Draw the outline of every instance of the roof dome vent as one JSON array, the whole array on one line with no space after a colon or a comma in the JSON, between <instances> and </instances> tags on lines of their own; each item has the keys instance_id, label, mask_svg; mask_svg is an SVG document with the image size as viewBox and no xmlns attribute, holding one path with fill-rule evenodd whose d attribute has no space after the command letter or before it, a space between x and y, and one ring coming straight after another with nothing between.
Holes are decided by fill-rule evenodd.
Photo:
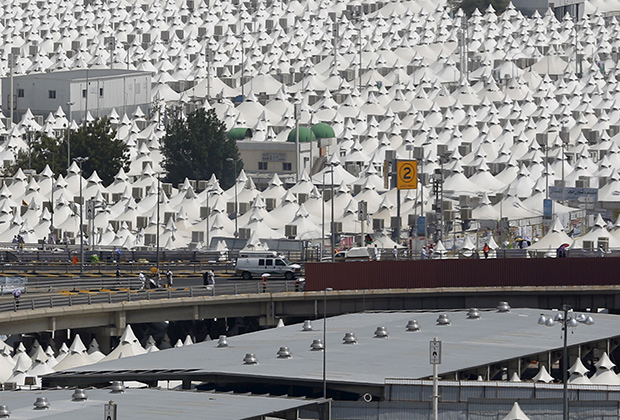
<instances>
[{"instance_id":1,"label":"roof dome vent","mask_svg":"<svg viewBox=\"0 0 620 420\"><path fill-rule=\"evenodd\" d=\"M302 329L302 331L313 331L313 328L310 320L305 320Z\"/></svg>"},{"instance_id":2,"label":"roof dome vent","mask_svg":"<svg viewBox=\"0 0 620 420\"><path fill-rule=\"evenodd\" d=\"M538 324L541 325L545 325L547 320L547 317L543 314L541 314L538 320Z\"/></svg>"},{"instance_id":3,"label":"roof dome vent","mask_svg":"<svg viewBox=\"0 0 620 420\"><path fill-rule=\"evenodd\" d=\"M49 409L50 405L46 397L37 397L35 402L34 405L34 409L36 410L40 410Z\"/></svg>"},{"instance_id":4,"label":"roof dome vent","mask_svg":"<svg viewBox=\"0 0 620 420\"><path fill-rule=\"evenodd\" d=\"M280 347L280 348L277 353L277 357L281 359L288 359L292 357L289 347L283 346L285 347Z\"/></svg>"},{"instance_id":5,"label":"roof dome vent","mask_svg":"<svg viewBox=\"0 0 620 420\"><path fill-rule=\"evenodd\" d=\"M324 346L322 340L320 339L314 339L310 347L312 351L320 351L324 350Z\"/></svg>"},{"instance_id":6,"label":"roof dome vent","mask_svg":"<svg viewBox=\"0 0 620 420\"><path fill-rule=\"evenodd\" d=\"M437 319L437 325L450 325L450 320L447 314L441 314Z\"/></svg>"},{"instance_id":7,"label":"roof dome vent","mask_svg":"<svg viewBox=\"0 0 620 420\"><path fill-rule=\"evenodd\" d=\"M357 340L353 332L347 332L343 338L343 344L357 344Z\"/></svg>"},{"instance_id":8,"label":"roof dome vent","mask_svg":"<svg viewBox=\"0 0 620 420\"><path fill-rule=\"evenodd\" d=\"M511 308L508 302L502 301L501 303L500 301L497 307L497 311L505 313L506 312L510 312Z\"/></svg>"},{"instance_id":9,"label":"roof dome vent","mask_svg":"<svg viewBox=\"0 0 620 420\"><path fill-rule=\"evenodd\" d=\"M247 353L244 358L243 361L245 365L254 365L258 364L258 360L257 359L253 353Z\"/></svg>"},{"instance_id":10,"label":"roof dome vent","mask_svg":"<svg viewBox=\"0 0 620 420\"><path fill-rule=\"evenodd\" d=\"M386 338L388 337L388 333L385 327L383 326L376 328L374 335L375 338Z\"/></svg>"},{"instance_id":11,"label":"roof dome vent","mask_svg":"<svg viewBox=\"0 0 620 420\"><path fill-rule=\"evenodd\" d=\"M593 325L595 322L592 316L587 316L585 322L586 325Z\"/></svg>"},{"instance_id":12,"label":"roof dome vent","mask_svg":"<svg viewBox=\"0 0 620 420\"><path fill-rule=\"evenodd\" d=\"M10 411L6 405L0 405L0 418L6 418L10 417L11 412Z\"/></svg>"},{"instance_id":13,"label":"roof dome vent","mask_svg":"<svg viewBox=\"0 0 620 420\"><path fill-rule=\"evenodd\" d=\"M409 320L406 326L406 330L408 331L415 332L420 331L420 327L417 321L418 320Z\"/></svg>"},{"instance_id":14,"label":"roof dome vent","mask_svg":"<svg viewBox=\"0 0 620 420\"><path fill-rule=\"evenodd\" d=\"M225 335L220 335L218 340L217 347L220 348L228 347L227 336Z\"/></svg>"},{"instance_id":15,"label":"roof dome vent","mask_svg":"<svg viewBox=\"0 0 620 420\"><path fill-rule=\"evenodd\" d=\"M111 389L111 393L123 393L125 392L125 388L122 382L120 381L113 381L112 384Z\"/></svg>"},{"instance_id":16,"label":"roof dome vent","mask_svg":"<svg viewBox=\"0 0 620 420\"><path fill-rule=\"evenodd\" d=\"M467 319L480 319L480 313L478 309L476 308L470 308L467 314Z\"/></svg>"},{"instance_id":17,"label":"roof dome vent","mask_svg":"<svg viewBox=\"0 0 620 420\"><path fill-rule=\"evenodd\" d=\"M88 397L84 390L79 388L75 390L71 397L73 402L74 401L78 402L80 401L84 401L88 400Z\"/></svg>"}]
</instances>

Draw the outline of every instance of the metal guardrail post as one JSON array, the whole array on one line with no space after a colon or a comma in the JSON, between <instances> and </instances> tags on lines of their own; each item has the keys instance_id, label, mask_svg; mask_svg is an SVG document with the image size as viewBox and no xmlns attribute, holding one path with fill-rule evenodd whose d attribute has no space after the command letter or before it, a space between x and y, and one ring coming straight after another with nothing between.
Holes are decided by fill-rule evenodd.
<instances>
[{"instance_id":1,"label":"metal guardrail post","mask_svg":"<svg viewBox=\"0 0 620 420\"><path fill-rule=\"evenodd\" d=\"M190 287L189 290L189 297L191 297L189 298L194 297L193 288L194 287Z\"/></svg>"},{"instance_id":2,"label":"metal guardrail post","mask_svg":"<svg viewBox=\"0 0 620 420\"><path fill-rule=\"evenodd\" d=\"M234 287L234 294L237 295L238 295L238 286L235 282Z\"/></svg>"},{"instance_id":3,"label":"metal guardrail post","mask_svg":"<svg viewBox=\"0 0 620 420\"><path fill-rule=\"evenodd\" d=\"M91 305L91 296L89 293L88 298L88 305Z\"/></svg>"},{"instance_id":4,"label":"metal guardrail post","mask_svg":"<svg viewBox=\"0 0 620 420\"><path fill-rule=\"evenodd\" d=\"M72 297L73 296L69 295L69 306L72 306Z\"/></svg>"},{"instance_id":5,"label":"metal guardrail post","mask_svg":"<svg viewBox=\"0 0 620 420\"><path fill-rule=\"evenodd\" d=\"M31 309L34 310L35 308L35 304L34 299L30 299L31 305Z\"/></svg>"},{"instance_id":6,"label":"metal guardrail post","mask_svg":"<svg viewBox=\"0 0 620 420\"><path fill-rule=\"evenodd\" d=\"M110 303L111 305L112 301L112 293L110 292L108 292L108 303Z\"/></svg>"},{"instance_id":7,"label":"metal guardrail post","mask_svg":"<svg viewBox=\"0 0 620 420\"><path fill-rule=\"evenodd\" d=\"M51 308L55 307L53 305L53 298L54 297L50 296L49 301L49 307Z\"/></svg>"}]
</instances>

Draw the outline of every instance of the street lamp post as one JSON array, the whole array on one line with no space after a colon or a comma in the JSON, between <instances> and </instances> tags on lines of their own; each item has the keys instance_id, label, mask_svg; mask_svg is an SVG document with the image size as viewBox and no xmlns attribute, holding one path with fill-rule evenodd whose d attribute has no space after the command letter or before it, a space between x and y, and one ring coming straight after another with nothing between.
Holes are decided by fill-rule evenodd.
<instances>
[{"instance_id":1,"label":"street lamp post","mask_svg":"<svg viewBox=\"0 0 620 420\"><path fill-rule=\"evenodd\" d=\"M331 168L331 226L331 239L330 237L331 245L331 252L332 262L335 262L335 226L334 211L335 213L334 204L334 165L330 163L329 165Z\"/></svg>"},{"instance_id":2,"label":"street lamp post","mask_svg":"<svg viewBox=\"0 0 620 420\"><path fill-rule=\"evenodd\" d=\"M52 158L52 171L53 173L51 179L51 206L50 204L51 221L50 230L53 235L54 225L54 198L55 164L55 155L54 151L48 149L48 150L45 151L46 156L47 155L51 154Z\"/></svg>"},{"instance_id":3,"label":"street lamp post","mask_svg":"<svg viewBox=\"0 0 620 420\"><path fill-rule=\"evenodd\" d=\"M83 229L83 192L82 183L83 173L82 166L83 162L88 161L89 157L76 157L74 160L77 162L80 168L80 203L80 224L79 228L80 238L80 274L83 274L84 270L84 250L83 243L84 237L82 229Z\"/></svg>"},{"instance_id":4,"label":"street lamp post","mask_svg":"<svg viewBox=\"0 0 620 420\"><path fill-rule=\"evenodd\" d=\"M161 180L161 175L158 171L157 176L157 202L156 209L157 213L156 220L157 227L156 236L156 264L157 274L159 274L160 254L160 202Z\"/></svg>"},{"instance_id":5,"label":"street lamp post","mask_svg":"<svg viewBox=\"0 0 620 420\"><path fill-rule=\"evenodd\" d=\"M69 118L67 128L67 168L69 168L71 163L71 157L70 140L70 136L72 120L72 108L71 108L74 103L72 102L67 102L67 104L69 108Z\"/></svg>"},{"instance_id":6,"label":"street lamp post","mask_svg":"<svg viewBox=\"0 0 620 420\"><path fill-rule=\"evenodd\" d=\"M323 321L323 361L322 359L323 365L322 371L323 393L323 398L326 399L327 397L326 374L326 348L327 350L326 341L326 319L327 315L326 300L326 296L328 291L333 291L333 289L328 287L324 289L323 298L323 310L324 314Z\"/></svg>"},{"instance_id":7,"label":"street lamp post","mask_svg":"<svg viewBox=\"0 0 620 420\"><path fill-rule=\"evenodd\" d=\"M234 159L229 157L225 160L233 163L234 167L234 211L235 231L234 235L236 239L238 236L238 219L237 221L238 213L238 204L237 181L237 161Z\"/></svg>"},{"instance_id":8,"label":"street lamp post","mask_svg":"<svg viewBox=\"0 0 620 420\"><path fill-rule=\"evenodd\" d=\"M563 420L569 420L568 389L568 370L570 367L568 352L567 335L568 328L575 328L581 323L588 325L593 325L595 320L590 316L581 315L576 317L568 314L572 310L572 306L567 304L563 304L560 312L554 317L546 317L543 313L538 320L539 324L551 327L558 323L562 326L563 338L562 374L563 388Z\"/></svg>"}]
</instances>

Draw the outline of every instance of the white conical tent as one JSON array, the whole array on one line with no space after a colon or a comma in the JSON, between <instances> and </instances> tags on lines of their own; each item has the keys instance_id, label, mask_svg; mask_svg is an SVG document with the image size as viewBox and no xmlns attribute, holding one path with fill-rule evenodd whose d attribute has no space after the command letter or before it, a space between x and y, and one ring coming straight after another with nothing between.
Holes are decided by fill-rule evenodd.
<instances>
[{"instance_id":1,"label":"white conical tent","mask_svg":"<svg viewBox=\"0 0 620 420\"><path fill-rule=\"evenodd\" d=\"M120 344L111 352L100 361L104 361L115 360L122 357L127 357L142 354L146 352L139 342L134 333L130 325L127 325L124 332L120 339Z\"/></svg>"},{"instance_id":2,"label":"white conical tent","mask_svg":"<svg viewBox=\"0 0 620 420\"><path fill-rule=\"evenodd\" d=\"M583 364L580 358L578 358L568 371L569 371L570 375L568 382L574 384L590 384L592 383L587 375L589 371Z\"/></svg>"},{"instance_id":3,"label":"white conical tent","mask_svg":"<svg viewBox=\"0 0 620 420\"><path fill-rule=\"evenodd\" d=\"M523 412L518 403L519 402L514 402L513 406L510 412L504 417L503 416L503 420L530 420L530 418Z\"/></svg>"},{"instance_id":4,"label":"white conical tent","mask_svg":"<svg viewBox=\"0 0 620 420\"><path fill-rule=\"evenodd\" d=\"M94 362L88 353L86 348L79 335L75 335L75 336L68 353L63 359L54 366L54 371L60 371L69 369L90 364Z\"/></svg>"},{"instance_id":5,"label":"white conical tent","mask_svg":"<svg viewBox=\"0 0 620 420\"><path fill-rule=\"evenodd\" d=\"M547 234L542 238L528 247L528 252L533 252L537 251L551 253L551 256L555 256L555 250L565 243L568 247L573 243L573 239L566 234L560 220L555 218Z\"/></svg>"},{"instance_id":6,"label":"white conical tent","mask_svg":"<svg viewBox=\"0 0 620 420\"><path fill-rule=\"evenodd\" d=\"M597 369L594 375L590 378L591 382L595 384L614 385L620 385L620 378L614 373L613 369L616 365L610 360L606 351L595 365Z\"/></svg>"},{"instance_id":7,"label":"white conical tent","mask_svg":"<svg viewBox=\"0 0 620 420\"><path fill-rule=\"evenodd\" d=\"M544 365L540 365L539 372L531 379L535 382L541 382L548 383L553 382L554 378L550 375Z\"/></svg>"}]
</instances>

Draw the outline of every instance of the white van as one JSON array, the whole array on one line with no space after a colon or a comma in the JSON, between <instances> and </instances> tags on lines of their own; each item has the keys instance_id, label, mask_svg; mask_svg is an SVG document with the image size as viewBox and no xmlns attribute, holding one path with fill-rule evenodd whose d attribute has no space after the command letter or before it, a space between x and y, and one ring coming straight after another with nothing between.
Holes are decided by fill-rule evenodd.
<instances>
[{"instance_id":1,"label":"white van","mask_svg":"<svg viewBox=\"0 0 620 420\"><path fill-rule=\"evenodd\" d=\"M266 272L272 276L283 276L288 280L294 279L296 275L300 274L302 267L298 264L294 264L285 257L278 254L272 251L247 251L240 252L236 262L235 273L242 276L243 279L248 280L254 275L260 276Z\"/></svg>"}]
</instances>

